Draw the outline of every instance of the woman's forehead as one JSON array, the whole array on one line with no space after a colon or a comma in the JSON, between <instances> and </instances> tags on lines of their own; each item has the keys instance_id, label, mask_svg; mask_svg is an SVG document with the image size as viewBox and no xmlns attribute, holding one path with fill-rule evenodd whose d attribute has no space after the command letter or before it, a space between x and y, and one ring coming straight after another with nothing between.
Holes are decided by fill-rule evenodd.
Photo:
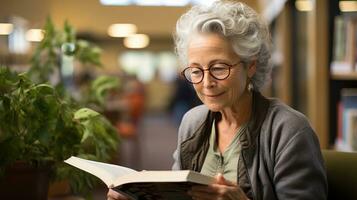
<instances>
[{"instance_id":1,"label":"woman's forehead","mask_svg":"<svg viewBox=\"0 0 357 200\"><path fill-rule=\"evenodd\" d=\"M202 59L206 60L215 59L222 59L227 60L235 58L238 56L234 51L231 45L228 40L221 36L216 34L198 34L200 35L196 35L192 36L188 46L188 59L191 60Z\"/></svg>"}]
</instances>

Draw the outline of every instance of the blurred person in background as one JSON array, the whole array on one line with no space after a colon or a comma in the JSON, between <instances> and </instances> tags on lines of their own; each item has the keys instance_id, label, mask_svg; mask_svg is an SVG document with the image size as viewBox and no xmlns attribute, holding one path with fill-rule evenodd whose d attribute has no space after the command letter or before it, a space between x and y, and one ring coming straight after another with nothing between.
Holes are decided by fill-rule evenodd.
<instances>
[{"instance_id":1,"label":"blurred person in background","mask_svg":"<svg viewBox=\"0 0 357 200\"><path fill-rule=\"evenodd\" d=\"M178 132L178 146L173 156L174 160L173 170L193 170L208 175L216 177L216 183L206 186L193 186L188 193L195 200L217 200L234 199L241 200L252 199L256 200L291 199L318 200L327 199L327 180L318 140L306 117L302 114L284 104L279 100L265 97L259 92L266 81L270 71L271 40L268 28L255 11L243 3L232 1L217 1L209 6L195 6L182 16L177 22L175 39L177 53L183 65L187 66L182 73L186 80L192 83L197 94L204 105L198 106L187 112L183 118ZM108 199L125 199L127 198L109 189Z\"/></svg>"},{"instance_id":2,"label":"blurred person in background","mask_svg":"<svg viewBox=\"0 0 357 200\"><path fill-rule=\"evenodd\" d=\"M187 111L196 106L202 104L198 98L192 85L188 82L187 82L183 76L178 76L175 82L175 90L173 96L169 105L170 106L169 110L171 111L173 119L176 124L180 124L181 121L183 116Z\"/></svg>"}]
</instances>

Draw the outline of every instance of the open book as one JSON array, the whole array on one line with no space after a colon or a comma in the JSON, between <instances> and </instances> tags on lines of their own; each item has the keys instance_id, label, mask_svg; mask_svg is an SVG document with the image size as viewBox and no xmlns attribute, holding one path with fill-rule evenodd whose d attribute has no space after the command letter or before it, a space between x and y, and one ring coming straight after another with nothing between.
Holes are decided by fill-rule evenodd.
<instances>
[{"instance_id":1,"label":"open book","mask_svg":"<svg viewBox=\"0 0 357 200\"><path fill-rule=\"evenodd\" d=\"M141 200L190 200L191 198L187 193L191 186L197 184L207 185L213 183L215 179L212 177L188 170L170 171L136 171L132 169L120 166L83 159L73 156L64 161L71 165L87 172L101 179L107 186L134 199Z\"/></svg>"}]
</instances>

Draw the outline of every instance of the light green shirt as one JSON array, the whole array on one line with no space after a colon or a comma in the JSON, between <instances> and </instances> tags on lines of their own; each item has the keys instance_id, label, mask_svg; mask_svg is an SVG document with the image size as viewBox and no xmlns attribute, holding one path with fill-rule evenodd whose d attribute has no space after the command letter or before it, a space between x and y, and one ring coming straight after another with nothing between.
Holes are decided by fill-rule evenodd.
<instances>
[{"instance_id":1,"label":"light green shirt","mask_svg":"<svg viewBox=\"0 0 357 200\"><path fill-rule=\"evenodd\" d=\"M247 125L245 124L240 127L230 144L222 154L219 150L217 143L217 138L215 125L215 121L213 121L209 144L209 148L203 165L201 171L201 173L212 176L215 176L219 173L223 174L224 178L232 182L237 182L237 169L238 161L241 149L241 146L239 142L239 137L245 132Z\"/></svg>"}]
</instances>

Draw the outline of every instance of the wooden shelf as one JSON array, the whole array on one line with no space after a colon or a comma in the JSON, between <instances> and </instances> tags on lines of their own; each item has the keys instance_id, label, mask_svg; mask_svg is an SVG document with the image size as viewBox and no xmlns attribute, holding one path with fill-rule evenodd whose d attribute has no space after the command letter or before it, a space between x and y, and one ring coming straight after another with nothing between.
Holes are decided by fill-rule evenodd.
<instances>
[{"instance_id":1,"label":"wooden shelf","mask_svg":"<svg viewBox=\"0 0 357 200\"><path fill-rule=\"evenodd\" d=\"M331 78L334 80L357 80L357 72L348 72L343 73L331 73Z\"/></svg>"}]
</instances>

